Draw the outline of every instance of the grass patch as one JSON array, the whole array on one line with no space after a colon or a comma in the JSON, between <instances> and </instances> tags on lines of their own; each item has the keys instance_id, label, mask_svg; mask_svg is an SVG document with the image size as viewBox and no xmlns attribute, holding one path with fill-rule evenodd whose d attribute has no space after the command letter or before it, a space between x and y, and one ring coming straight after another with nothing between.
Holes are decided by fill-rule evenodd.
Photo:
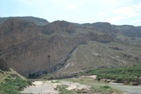
<instances>
[{"instance_id":1,"label":"grass patch","mask_svg":"<svg viewBox=\"0 0 141 94\"><path fill-rule=\"evenodd\" d=\"M27 80L22 76L12 69L9 70L11 71L4 71L0 70L0 94L20 94L19 90L20 91L24 89L22 88L26 88L25 87L32 84L32 82L28 80Z\"/></svg>"},{"instance_id":2,"label":"grass patch","mask_svg":"<svg viewBox=\"0 0 141 94\"><path fill-rule=\"evenodd\" d=\"M105 93L109 93L109 94L113 92L115 92L115 94L124 94L120 91L112 88L107 84L109 83L100 82L96 80L94 80L90 78L78 77L80 78L73 78L67 79L65 80L75 82L86 85L91 86L91 87L90 91L87 91L91 94L96 93L104 94Z\"/></svg>"},{"instance_id":3,"label":"grass patch","mask_svg":"<svg viewBox=\"0 0 141 94\"><path fill-rule=\"evenodd\" d=\"M106 86L94 87L96 86L91 87L91 92L94 93L92 92L99 93L101 94L102 93L109 93L107 94L111 93L110 94L114 92L112 88L110 86L104 85ZM116 94L117 94L117 93L116 92Z\"/></svg>"},{"instance_id":4,"label":"grass patch","mask_svg":"<svg viewBox=\"0 0 141 94\"><path fill-rule=\"evenodd\" d=\"M58 85L56 88L56 90L59 90L61 92L58 94L75 94L74 91L70 90L67 90L65 85Z\"/></svg>"},{"instance_id":5,"label":"grass patch","mask_svg":"<svg viewBox=\"0 0 141 94\"><path fill-rule=\"evenodd\" d=\"M15 78L17 79L6 79L5 82L1 83L0 84L0 94L20 94L19 90L20 91L24 89L22 88L26 88L25 87L32 84L31 81L27 81L20 78Z\"/></svg>"},{"instance_id":6,"label":"grass patch","mask_svg":"<svg viewBox=\"0 0 141 94\"><path fill-rule=\"evenodd\" d=\"M0 70L0 82L4 82L6 78L7 79L11 79L20 78L26 80L24 77L19 74L14 70L11 68L10 67L10 71L4 71Z\"/></svg>"}]
</instances>

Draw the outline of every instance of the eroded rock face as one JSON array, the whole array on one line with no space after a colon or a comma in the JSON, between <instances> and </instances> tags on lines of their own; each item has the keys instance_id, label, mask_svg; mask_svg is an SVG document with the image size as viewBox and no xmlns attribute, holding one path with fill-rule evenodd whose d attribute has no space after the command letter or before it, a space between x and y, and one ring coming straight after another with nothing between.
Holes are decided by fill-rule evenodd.
<instances>
[{"instance_id":1,"label":"eroded rock face","mask_svg":"<svg viewBox=\"0 0 141 94\"><path fill-rule=\"evenodd\" d=\"M1 58L5 58L5 59L8 63L8 65L12 67L20 73L25 76L28 77L29 74L31 74L42 71L48 72L56 70L62 67L72 50L79 45L83 43L86 43L87 40L82 37L74 37L70 38L68 37L62 36L59 34L54 35L48 38L43 36L40 32L40 29L33 23L21 20L13 19L8 19L3 25L0 30L0 55Z\"/></svg>"},{"instance_id":2,"label":"eroded rock face","mask_svg":"<svg viewBox=\"0 0 141 94\"><path fill-rule=\"evenodd\" d=\"M5 71L9 71L10 69L7 63L2 59L0 59L0 70Z\"/></svg>"},{"instance_id":3,"label":"eroded rock face","mask_svg":"<svg viewBox=\"0 0 141 94\"><path fill-rule=\"evenodd\" d=\"M43 27L42 28L42 32L46 34L50 34L57 33L61 34L65 33L72 34L76 32L76 26L72 23L71 23L64 21L57 21L50 23L50 24Z\"/></svg>"},{"instance_id":4,"label":"eroded rock face","mask_svg":"<svg viewBox=\"0 0 141 94\"><path fill-rule=\"evenodd\" d=\"M120 33L126 36L131 37L141 37L141 28L140 27L136 27L129 25L125 25L121 26L116 26L116 29L119 30Z\"/></svg>"},{"instance_id":5,"label":"eroded rock face","mask_svg":"<svg viewBox=\"0 0 141 94\"><path fill-rule=\"evenodd\" d=\"M2 26L0 30L0 50L3 50L8 48L9 47L21 44L22 43L26 42L36 37L40 36L38 27L33 23L27 21L16 19L12 19L14 18L7 20Z\"/></svg>"},{"instance_id":6,"label":"eroded rock face","mask_svg":"<svg viewBox=\"0 0 141 94\"><path fill-rule=\"evenodd\" d=\"M88 41L96 41L102 43L117 42L121 42L115 37L118 32L117 28L108 23L103 23L87 24L83 25L71 23L64 21L57 21L50 23L46 25L38 25L30 21L24 20L25 19L14 18L10 18L1 24L0 29L0 58L4 59L8 66L12 67L14 69L26 77L33 76L41 75L41 74L50 72L55 71L65 66L66 64L66 60L67 62L71 55L79 45L83 44L87 44ZM136 61L139 61L138 57L134 57Z\"/></svg>"}]
</instances>

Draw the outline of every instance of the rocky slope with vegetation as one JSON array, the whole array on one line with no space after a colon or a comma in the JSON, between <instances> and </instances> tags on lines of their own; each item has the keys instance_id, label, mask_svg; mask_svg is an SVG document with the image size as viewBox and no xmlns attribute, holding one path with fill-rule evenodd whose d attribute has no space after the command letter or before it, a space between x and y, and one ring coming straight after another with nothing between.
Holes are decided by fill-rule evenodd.
<instances>
[{"instance_id":1,"label":"rocky slope with vegetation","mask_svg":"<svg viewBox=\"0 0 141 94\"><path fill-rule=\"evenodd\" d=\"M8 69L10 70L1 70L0 68L0 94L20 94L20 91L24 89L26 87L32 84L32 82L28 80L27 80L22 76L16 72L16 71L11 68ZM1 60L0 62L1 64Z\"/></svg>"},{"instance_id":2,"label":"rocky slope with vegetation","mask_svg":"<svg viewBox=\"0 0 141 94\"><path fill-rule=\"evenodd\" d=\"M112 25L109 23L104 23L100 22L91 24L88 23L84 24L71 23L66 21L57 21L50 23L46 20L40 18L28 17L14 17L10 18L0 18L0 59L7 63L8 66L11 67L21 74L26 77L35 77L46 73L57 72L56 75L68 75L68 73L72 74L74 73L88 70L92 68L110 67L114 67L126 65L133 65L140 64L141 60L140 56L141 56L140 50L141 44L141 28L132 26L125 25L121 26Z\"/></svg>"}]
</instances>

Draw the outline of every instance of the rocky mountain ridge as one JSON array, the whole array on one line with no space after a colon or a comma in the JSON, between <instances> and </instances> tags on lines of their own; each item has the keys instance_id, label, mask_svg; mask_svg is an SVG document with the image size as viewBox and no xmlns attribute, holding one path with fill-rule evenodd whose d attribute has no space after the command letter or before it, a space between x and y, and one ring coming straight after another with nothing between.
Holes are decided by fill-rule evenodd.
<instances>
[{"instance_id":1,"label":"rocky mountain ridge","mask_svg":"<svg viewBox=\"0 0 141 94\"><path fill-rule=\"evenodd\" d=\"M106 43L107 45L112 42L123 44L128 46L132 45L140 47L141 33L141 29L140 27L128 26L120 26L112 25L109 23L102 23L84 24L80 24L72 23L65 21L57 21L50 23L49 23L45 20L31 17L29 18L35 19L39 19L35 21L33 20L26 20L26 17L21 17L25 19L20 19L16 17L14 18L9 18L2 22L0 17L1 26L0 29L0 58L4 60L8 65L26 77L29 77L41 75L41 74L46 73L54 72L63 68L68 64L69 64L68 60L70 60L70 58L75 51L80 48L79 46L83 45L87 45L90 41L94 41L98 42L97 45L101 45L99 43L105 44ZM98 66L97 67L95 63L90 62L91 66L95 66L95 68L102 66L108 67L107 66L107 64L114 66L115 64L110 61L110 63L106 63L102 65L103 62L98 64ZM134 62L140 64L141 59L138 56L138 62L137 62L133 60ZM123 49L118 47L118 44L117 46L110 48L113 49ZM81 68L77 68L75 69L80 69L76 71L81 71L82 69L80 65L78 66ZM87 65L82 67L88 69L89 69ZM90 55L90 61L94 61ZM111 52L109 52L104 56L106 57ZM100 47L98 48L101 48L96 50L99 50L104 49ZM110 57L108 57L107 62L109 61ZM129 62L129 66L130 65L134 64ZM97 59L97 62L101 62L101 61ZM122 64L122 63L118 64L116 65L118 66ZM78 54L76 57L80 58ZM42 26L40 22L44 22L42 24ZM83 62L87 64L87 61ZM98 47L96 46L92 45L94 46L92 47ZM29 19L28 16L27 19ZM76 61L79 62L79 60ZM125 64L128 65L128 63ZM80 53L83 54L85 53ZM127 61L129 60L124 60Z\"/></svg>"},{"instance_id":2,"label":"rocky mountain ridge","mask_svg":"<svg viewBox=\"0 0 141 94\"><path fill-rule=\"evenodd\" d=\"M17 19L29 21L35 23L36 25L43 26L49 24L49 22L47 20L40 18L30 16L26 16L24 17L0 17L0 24L2 24L7 20L10 18L16 18Z\"/></svg>"}]
</instances>

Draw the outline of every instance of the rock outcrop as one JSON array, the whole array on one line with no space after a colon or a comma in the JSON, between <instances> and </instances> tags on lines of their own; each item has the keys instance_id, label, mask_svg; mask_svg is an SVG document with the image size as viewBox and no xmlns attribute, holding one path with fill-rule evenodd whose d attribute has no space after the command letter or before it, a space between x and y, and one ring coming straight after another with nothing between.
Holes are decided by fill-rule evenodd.
<instances>
[{"instance_id":1,"label":"rock outcrop","mask_svg":"<svg viewBox=\"0 0 141 94\"><path fill-rule=\"evenodd\" d=\"M0 59L0 70L5 71L9 71L10 69L10 68L6 62L2 59Z\"/></svg>"},{"instance_id":2,"label":"rock outcrop","mask_svg":"<svg viewBox=\"0 0 141 94\"><path fill-rule=\"evenodd\" d=\"M47 20L40 18L29 16L25 16L27 17L0 17L0 24L3 24L7 19L12 18L16 18L17 19L29 21L35 23L36 25L43 26L49 24L49 22Z\"/></svg>"},{"instance_id":3,"label":"rock outcrop","mask_svg":"<svg viewBox=\"0 0 141 94\"><path fill-rule=\"evenodd\" d=\"M5 59L9 66L10 66L23 75L27 77L28 77L29 73L30 75L37 72L48 72L56 70L64 66L63 65L63 64L68 57L72 50L82 43L86 43L87 40L83 39L83 37L75 37L75 36L72 38L66 37L59 34L54 35L48 38L43 36L38 26L33 23L23 20L15 19L11 18L13 19L8 19L2 26L0 30L0 57Z\"/></svg>"}]
</instances>

